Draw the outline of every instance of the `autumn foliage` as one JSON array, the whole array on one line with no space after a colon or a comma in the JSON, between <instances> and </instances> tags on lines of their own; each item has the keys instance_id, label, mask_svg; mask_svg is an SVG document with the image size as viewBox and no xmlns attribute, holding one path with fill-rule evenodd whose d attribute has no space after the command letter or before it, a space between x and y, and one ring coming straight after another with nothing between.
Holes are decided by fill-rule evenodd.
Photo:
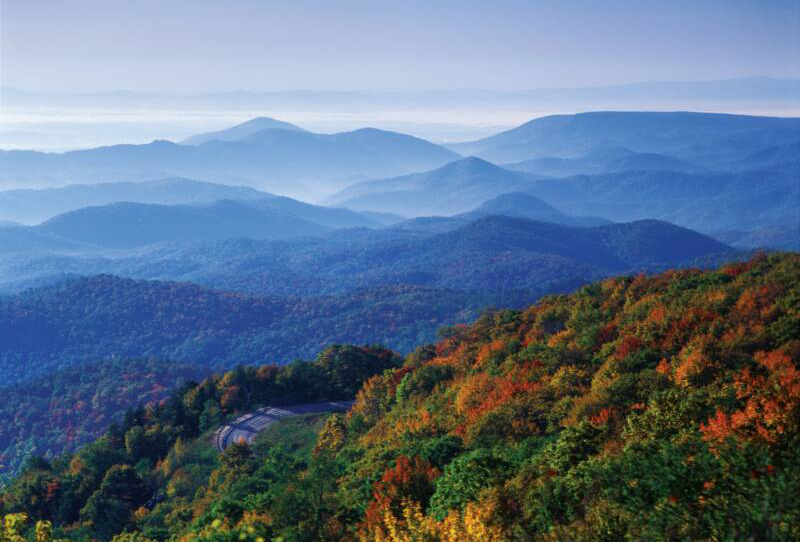
<instances>
[{"instance_id":1,"label":"autumn foliage","mask_svg":"<svg viewBox=\"0 0 800 542\"><path fill-rule=\"evenodd\" d=\"M439 343L418 348L399 367L387 363L374 372L348 367L346 355L331 378L356 398L346 416L331 418L322 426L314 451L303 457L277 446L245 454L232 466L219 459L203 464L191 439L169 433L170 424L135 432L119 448L96 446L71 458L63 472L56 466L32 466L1 497L5 512L28 511L36 520L61 509L65 491L99 491L102 497L115 498L118 479L172 489L163 502L125 514L119 526L159 540L281 540L285 542L482 542L800 540L800 296L800 255L775 253L710 271L676 270L652 276L623 276L594 283L570 295L548 296L524 310L489 310L471 325L443 329ZM184 390L180 403L207 420L245 407L252 397L286 389L278 379L261 378L250 369L208 383ZM105 480L110 470L97 467L118 462L136 466ZM291 380L305 391L315 385L298 368ZM133 462L128 449L150 450L149 462ZM365 380L357 393L346 384L349 377ZM362 350L369 359L391 359L386 351L376 357Z\"/></svg>"}]
</instances>

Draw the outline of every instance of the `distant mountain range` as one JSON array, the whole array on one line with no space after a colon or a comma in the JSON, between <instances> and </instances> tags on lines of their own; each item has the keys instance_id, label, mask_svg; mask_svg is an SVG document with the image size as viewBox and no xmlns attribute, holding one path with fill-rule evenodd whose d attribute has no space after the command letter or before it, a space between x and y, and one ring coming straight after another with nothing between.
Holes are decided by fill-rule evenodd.
<instances>
[{"instance_id":1,"label":"distant mountain range","mask_svg":"<svg viewBox=\"0 0 800 542\"><path fill-rule=\"evenodd\" d=\"M546 293L569 292L590 280L621 271L632 272L684 265L698 258L736 257L728 246L700 234L664 222L648 221L581 228L501 216L488 216L446 232L432 234L418 231L353 229L335 231L323 237L281 241L229 240L206 244L169 246L120 254L112 258L89 256L18 256L0 259L0 286L7 290L11 280L40 286L15 295L0 296L0 327L5 333L0 345L0 366L7 383L21 382L90 359L151 356L195 363L206 369L217 370L254 360L285 361L310 356L333 343L383 343L403 353L433 338L439 326L471 321L487 306L522 307ZM107 275L95 276L99 272L112 272L133 277L190 279L204 285L126 279ZM211 289L207 286L240 292L232 293Z\"/></svg>"},{"instance_id":2,"label":"distant mountain range","mask_svg":"<svg viewBox=\"0 0 800 542\"><path fill-rule=\"evenodd\" d=\"M30 151L0 151L0 183L17 186L28 184L40 185L47 183L54 185L77 182L128 181L178 176L206 181L242 184L286 193L301 190L303 185L330 190L342 186L355 176L382 177L434 168L459 158L457 154L433 143L407 135L368 128L334 134L316 134L295 129L268 128L254 132L240 130L244 138L233 141L210 140L198 145L182 145L163 140L141 145L120 145L60 153L46 153Z\"/></svg>"},{"instance_id":3,"label":"distant mountain range","mask_svg":"<svg viewBox=\"0 0 800 542\"><path fill-rule=\"evenodd\" d=\"M283 193L308 182L323 191L350 183L325 201L351 211L313 206L250 188L176 179L139 183L84 184L49 190L17 190L0 192L0 219L29 223L49 219L36 230L14 229L4 232L5 247L47 249L63 241L69 251L87 244L103 247L132 247L158 242L194 242L242 236L260 239L284 239L302 235L321 235L336 227L379 227L411 217L450 217L402 224L397 228L444 232L485 215L502 214L577 226L650 219L663 220L708 233L747 232L766 227L796 224L800 193L800 119L696 113L600 112L544 117L486 139L452 147L498 160L527 157L503 167L476 156L465 158L438 145L406 135L368 128L335 134L316 134L263 116L225 130L197 135L189 145L160 141L145 145L122 145L55 154L0 150L0 180L58 177L146 178L161 173L197 174L198 178L274 186Z\"/></svg>"},{"instance_id":4,"label":"distant mountain range","mask_svg":"<svg viewBox=\"0 0 800 542\"><path fill-rule=\"evenodd\" d=\"M595 226L611 224L612 222L601 218L591 217L574 217L561 212L539 198L526 193L516 192L500 195L485 202L473 211L454 215L449 217L439 217L435 216L415 218L394 224L392 228L413 231L424 231L432 233L440 233L458 228L480 218L499 215L527 219L556 224L581 227Z\"/></svg>"},{"instance_id":5,"label":"distant mountain range","mask_svg":"<svg viewBox=\"0 0 800 542\"><path fill-rule=\"evenodd\" d=\"M129 248L155 243L194 242L235 237L244 237L260 239L278 239L309 235L319 235L330 230L324 226L243 202L230 200L223 200L210 204L172 206L123 202L101 206L84 208L59 215L31 229L37 231L106 248Z\"/></svg>"},{"instance_id":6,"label":"distant mountain range","mask_svg":"<svg viewBox=\"0 0 800 542\"><path fill-rule=\"evenodd\" d=\"M362 182L341 191L330 198L329 203L357 210L370 209L409 216L454 215L471 211L487 200L511 192L524 192L537 197L562 213L574 216L590 216L621 222L653 218L708 232L743 229L797 222L800 205L800 163L792 163L782 168L761 168L748 171L691 173L665 170L638 170L560 178L549 178L522 171L511 171L475 157L455 162L429 172L393 178Z\"/></svg>"},{"instance_id":7,"label":"distant mountain range","mask_svg":"<svg viewBox=\"0 0 800 542\"><path fill-rule=\"evenodd\" d=\"M244 189L246 195L262 194L262 199L222 200L191 205L168 205L128 202L85 207L60 214L36 226L8 226L0 229L0 254L41 250L67 251L135 247L157 243L187 243L239 237L258 239L280 239L323 234L337 228L368 227L383 227L382 223L349 210L316 206L295 200Z\"/></svg>"},{"instance_id":8,"label":"distant mountain range","mask_svg":"<svg viewBox=\"0 0 800 542\"><path fill-rule=\"evenodd\" d=\"M432 234L398 230L341 230L323 238L275 242L247 240L221 242L203 246L168 248L124 258L55 258L50 263L61 273L82 268L91 275L111 268L124 274L183 275L204 284L243 292L234 293L211 290L195 284L133 280L106 275L70 279L10 296L0 296L0 328L5 332L0 346L0 366L7 383L18 382L87 360L114 357L151 356L193 362L216 371L254 359L284 361L312 355L331 343L382 343L405 353L432 337L440 325L469 321L488 305L519 307L548 292L566 292L607 274L673 267L718 254L735 255L728 246L703 235L664 222L648 221L580 228L502 216L489 216L444 233ZM34 260L12 262L30 268Z\"/></svg>"},{"instance_id":9,"label":"distant mountain range","mask_svg":"<svg viewBox=\"0 0 800 542\"><path fill-rule=\"evenodd\" d=\"M538 158L505 165L507 169L528 172L546 176L563 177L584 174L595 174L628 171L672 171L694 173L704 172L708 169L680 159L656 153L637 153L623 147L598 147L586 155L580 158L558 158L554 157Z\"/></svg>"},{"instance_id":10,"label":"distant mountain range","mask_svg":"<svg viewBox=\"0 0 800 542\"><path fill-rule=\"evenodd\" d=\"M101 272L137 278L191 281L216 288L259 294L286 295L315 295L394 285L410 285L438 288L481 290L562 288L566 284L578 284L609 273L669 267L698 258L733 251L729 246L695 232L660 221L646 221L590 227L575 227L503 216L490 216L470 222L436 229L398 227L380 230L358 229L339 230L321 237L280 241L228 240L209 244L168 246L109 257L30 254L0 259L0 287L9 290L22 280L28 284L50 277L54 280L67 274L87 275Z\"/></svg>"},{"instance_id":11,"label":"distant mountain range","mask_svg":"<svg viewBox=\"0 0 800 542\"><path fill-rule=\"evenodd\" d=\"M474 155L497 163L509 163L547 157L579 158L599 147L623 147L638 153L660 153L705 167L725 169L742 156L766 148L800 142L800 118L786 118L686 112L591 112L572 115L555 115L535 119L513 129L476 141L447 145L450 149L463 155Z\"/></svg>"},{"instance_id":12,"label":"distant mountain range","mask_svg":"<svg viewBox=\"0 0 800 542\"><path fill-rule=\"evenodd\" d=\"M277 196L247 187L225 185L180 178L170 178L157 180L138 182L118 182L70 185L58 188L32 189L21 189L0 191L0 218L26 224L37 224L58 214L88 206L95 206L121 202L147 203L168 205L210 203L223 199L263 199Z\"/></svg>"},{"instance_id":13,"label":"distant mountain range","mask_svg":"<svg viewBox=\"0 0 800 542\"><path fill-rule=\"evenodd\" d=\"M40 106L81 107L164 107L176 110L196 110L204 107L228 110L252 110L256 108L274 110L298 111L298 106L311 111L339 113L344 109L362 111L368 110L395 111L401 108L418 108L441 111L448 108L481 107L490 110L522 110L558 104L561 110L587 110L599 108L616 109L636 104L638 108L672 107L679 102L682 107L696 108L707 107L711 99L716 104L723 103L728 109L745 108L766 103L773 107L777 105L795 109L800 101L800 80L763 77L750 77L734 79L703 81L654 81L594 87L539 88L518 90L460 89L403 92L383 91L288 91L262 92L242 90L185 95L152 94L127 91L88 93L38 93L7 87L0 88L6 107Z\"/></svg>"},{"instance_id":14,"label":"distant mountain range","mask_svg":"<svg viewBox=\"0 0 800 542\"><path fill-rule=\"evenodd\" d=\"M756 249L766 247L788 251L800 252L800 218L797 222L790 224L767 226L750 231L737 231L719 232L713 236L721 241L741 249Z\"/></svg>"},{"instance_id":15,"label":"distant mountain range","mask_svg":"<svg viewBox=\"0 0 800 542\"><path fill-rule=\"evenodd\" d=\"M800 186L797 170L787 170L696 174L662 171L635 171L597 175L587 175L558 179L541 179L533 181L524 191L539 197L568 214L599 216L617 221L625 221L656 218L705 232L735 229L752 229L769 225L797 223L800 204Z\"/></svg>"},{"instance_id":16,"label":"distant mountain range","mask_svg":"<svg viewBox=\"0 0 800 542\"><path fill-rule=\"evenodd\" d=\"M180 144L197 145L214 140L225 141L238 141L259 132L269 129L279 129L301 131L305 130L293 124L267 117L258 117L226 129L198 134L189 137L181 141Z\"/></svg>"},{"instance_id":17,"label":"distant mountain range","mask_svg":"<svg viewBox=\"0 0 800 542\"><path fill-rule=\"evenodd\" d=\"M750 170L754 169L763 170L786 169L793 169L800 172L800 142L792 142L794 143L784 144L766 148L749 154L738 160L735 160L732 165L737 169L742 170Z\"/></svg>"},{"instance_id":18,"label":"distant mountain range","mask_svg":"<svg viewBox=\"0 0 800 542\"><path fill-rule=\"evenodd\" d=\"M394 177L429 170L457 160L461 155L473 155L491 162L510 164L510 169L550 176L562 176L630 171L674 171L696 173L718 170L773 169L797 163L800 141L800 119L685 112L596 112L537 118L515 128L478 141L450 144L448 148L408 135L369 128L331 134L314 134L294 125L266 117L256 118L228 129L195 135L178 144L160 140L141 145L120 145L60 153L45 153L30 151L0 151L0 183L51 185L78 182L127 181L174 176L252 186L282 193L303 191L303 185L325 193L352 184L353 179Z\"/></svg>"},{"instance_id":19,"label":"distant mountain range","mask_svg":"<svg viewBox=\"0 0 800 542\"><path fill-rule=\"evenodd\" d=\"M502 215L578 227L608 225L611 221L596 217L577 217L568 215L558 210L535 196L525 193L507 193L486 201L475 210L455 216L463 219L470 220L492 215Z\"/></svg>"},{"instance_id":20,"label":"distant mountain range","mask_svg":"<svg viewBox=\"0 0 800 542\"><path fill-rule=\"evenodd\" d=\"M481 159L471 157L445 165L433 171L386 179L367 181L353 185L335 194L328 199L328 203L359 210L376 210L410 216L451 215L472 210L487 200L505 193L522 191L534 180L542 177L527 173L508 170Z\"/></svg>"}]
</instances>

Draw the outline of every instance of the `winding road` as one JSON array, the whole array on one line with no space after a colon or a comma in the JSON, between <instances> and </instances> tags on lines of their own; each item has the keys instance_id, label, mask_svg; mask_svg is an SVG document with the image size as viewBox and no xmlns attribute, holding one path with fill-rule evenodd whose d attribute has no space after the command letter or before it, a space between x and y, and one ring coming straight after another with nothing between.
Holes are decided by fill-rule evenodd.
<instances>
[{"instance_id":1,"label":"winding road","mask_svg":"<svg viewBox=\"0 0 800 542\"><path fill-rule=\"evenodd\" d=\"M353 401L333 401L304 404L284 407L265 407L243 415L229 423L222 426L214 432L214 444L218 451L223 452L232 442L243 442L252 443L258 434L280 419L306 414L334 412L345 412L351 408L354 403Z\"/></svg>"}]
</instances>

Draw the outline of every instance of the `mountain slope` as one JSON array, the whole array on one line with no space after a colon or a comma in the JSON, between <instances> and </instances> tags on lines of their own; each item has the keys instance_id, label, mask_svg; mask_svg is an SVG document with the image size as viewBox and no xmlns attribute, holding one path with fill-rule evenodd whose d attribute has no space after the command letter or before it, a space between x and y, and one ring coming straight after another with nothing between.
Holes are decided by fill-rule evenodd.
<instances>
[{"instance_id":1,"label":"mountain slope","mask_svg":"<svg viewBox=\"0 0 800 542\"><path fill-rule=\"evenodd\" d=\"M504 165L505 168L517 171L524 171L541 175L555 177L563 177L584 174L595 174L628 171L657 171L702 172L706 169L686 161L662 154L654 153L638 153L622 147L600 147L579 158L557 158L553 157L537 158L511 164Z\"/></svg>"},{"instance_id":2,"label":"mountain slope","mask_svg":"<svg viewBox=\"0 0 800 542\"><path fill-rule=\"evenodd\" d=\"M330 198L330 202L347 208L376 210L410 216L450 215L471 210L487 200L500 194L522 190L536 177L526 173L507 170L478 158L471 157L448 164L432 171L393 178L362 182L344 189Z\"/></svg>"},{"instance_id":3,"label":"mountain slope","mask_svg":"<svg viewBox=\"0 0 800 542\"><path fill-rule=\"evenodd\" d=\"M367 213L359 213L346 209L328 207L310 204L291 198L280 196L247 201L247 205L260 209L273 211L291 217L300 219L333 229L358 227L367 228L374 228L383 227L383 223L373 218Z\"/></svg>"},{"instance_id":4,"label":"mountain slope","mask_svg":"<svg viewBox=\"0 0 800 542\"><path fill-rule=\"evenodd\" d=\"M627 156L624 156L610 162L606 167L606 172L637 171L671 171L695 173L704 171L706 169L683 160L662 154L654 153L633 153Z\"/></svg>"},{"instance_id":5,"label":"mountain slope","mask_svg":"<svg viewBox=\"0 0 800 542\"><path fill-rule=\"evenodd\" d=\"M508 248L519 249L559 255L610 269L621 270L653 265L674 265L711 253L729 251L730 247L699 233L661 221L649 220L584 228L579 228L509 217L495 216L478 220L458 230L442 235L435 243L443 245L489 247L494 251L500 252Z\"/></svg>"},{"instance_id":6,"label":"mountain slope","mask_svg":"<svg viewBox=\"0 0 800 542\"><path fill-rule=\"evenodd\" d=\"M19 382L85 361L115 357L155 357L194 363L203 370L219 370L257 359L280 363L314 355L328 345L335 343L384 343L400 351L410 351L421 342L432 340L441 325L470 321L487 305L520 306L535 300L537 292L519 290L473 292L401 286L379 288L335 296L320 296L303 299L292 297L258 297L207 289L193 284L152 281L139 281L104 275L69 280L8 297L0 297L0 326L6 334L0 348L0 366L7 384Z\"/></svg>"},{"instance_id":7,"label":"mountain slope","mask_svg":"<svg viewBox=\"0 0 800 542\"><path fill-rule=\"evenodd\" d=\"M118 145L61 153L46 153L27 151L0 151L0 183L13 183L17 186L25 182L56 183L103 181L125 181L176 176L214 182L241 184L283 192L302 190L302 183L329 191L339 188L352 176L383 177L437 167L460 157L445 148L415 137L378 130L362 130L329 135L275 128L256 132L239 141L211 140L199 145L180 145L163 140L141 145Z\"/></svg>"},{"instance_id":8,"label":"mountain slope","mask_svg":"<svg viewBox=\"0 0 800 542\"><path fill-rule=\"evenodd\" d=\"M577 158L597 147L610 146L623 146L636 152L661 153L709 167L719 167L755 150L800 141L800 119L688 112L592 112L570 115L555 115L535 119L515 128L478 141L448 145L451 149L462 154L472 154L498 163L507 163L545 157Z\"/></svg>"},{"instance_id":9,"label":"mountain slope","mask_svg":"<svg viewBox=\"0 0 800 542\"><path fill-rule=\"evenodd\" d=\"M382 230L352 229L336 231L322 237L279 241L229 240L200 245L159 247L110 258L78 256L16 256L0 260L0 278L3 282L39 280L68 273L87 275L101 272L137 278L192 281L216 288L261 294L301 296L346 292L389 285L414 285L424 287L469 290L522 289L569 289L588 280L611 273L672 266L702 256L731 252L730 247L689 230L658 221L645 221L590 228L574 227L501 216L489 216L453 229L393 228Z\"/></svg>"},{"instance_id":10,"label":"mountain slope","mask_svg":"<svg viewBox=\"0 0 800 542\"><path fill-rule=\"evenodd\" d=\"M767 226L750 231L743 231L723 232L713 236L730 245L744 249L754 249L767 248L790 251L800 251L800 219L793 224Z\"/></svg>"},{"instance_id":11,"label":"mountain slope","mask_svg":"<svg viewBox=\"0 0 800 542\"><path fill-rule=\"evenodd\" d=\"M745 230L770 225L791 223L797 219L796 209L800 204L800 185L797 181L800 164L783 168L748 171L689 173L676 171L629 171L562 178L545 178L524 172L510 171L477 158L468 158L426 173L359 183L337 193L330 201L349 208L391 211L413 217L435 215L439 216L469 212L487 200L509 192L525 192L539 198L568 215L599 217L617 222L653 218L704 231Z\"/></svg>"},{"instance_id":12,"label":"mountain slope","mask_svg":"<svg viewBox=\"0 0 800 542\"><path fill-rule=\"evenodd\" d=\"M126 411L166 399L175 390L189 381L200 379L210 373L206 368L153 358L147 359L106 359L62 368L15 385L5 384L0 390L4 399L0 406L0 482L6 482L23 468L25 461L34 455L52 457L78 448L92 441L104 433L111 423L120 423Z\"/></svg>"},{"instance_id":13,"label":"mountain slope","mask_svg":"<svg viewBox=\"0 0 800 542\"><path fill-rule=\"evenodd\" d=\"M717 231L735 229L751 229L767 225L792 223L797 220L797 210L800 206L800 189L796 172L785 170L695 174L649 171L571 177L562 179L543 179L531 181L525 191L540 198L568 214L596 216L622 221L656 218L703 231Z\"/></svg>"},{"instance_id":14,"label":"mountain slope","mask_svg":"<svg viewBox=\"0 0 800 542\"><path fill-rule=\"evenodd\" d=\"M190 193L199 200L221 194L246 195L254 199L234 200L220 200L192 205L165 205L125 202L81 208L58 215L37 226L27 227L20 226L4 228L0 233L0 253L17 253L43 251L72 252L105 248L128 248L157 243L185 243L242 237L257 239L281 239L311 235L320 235L336 228L378 228L384 226L379 222L350 210L316 206L289 198L269 195L256 199L266 194L251 189L217 190L215 185L197 195L193 189L204 184L189 181ZM100 190L100 197L105 199L124 193L147 197L149 193L141 189L151 186L149 182L143 187L135 186L135 190L129 191L126 182L123 190L116 190L116 183L112 183L113 189L106 191ZM159 181L150 197L158 199L161 185ZM27 199L35 202L39 197L35 193ZM165 200L175 196L171 190Z\"/></svg>"},{"instance_id":15,"label":"mountain slope","mask_svg":"<svg viewBox=\"0 0 800 542\"><path fill-rule=\"evenodd\" d=\"M96 206L119 202L151 203L168 205L183 204L209 203L222 199L255 199L271 197L271 194L246 187L224 185L178 178L170 178L150 181L85 184L70 185L59 188L33 189L23 189L0 191L0 216L27 224L35 224L61 213L89 206Z\"/></svg>"},{"instance_id":16,"label":"mountain slope","mask_svg":"<svg viewBox=\"0 0 800 542\"><path fill-rule=\"evenodd\" d=\"M180 144L189 145L198 145L212 140L229 141L234 141L241 140L255 133L269 129L278 129L304 131L302 128L293 124L267 117L256 117L245 122L225 129L197 134L180 141Z\"/></svg>"},{"instance_id":17,"label":"mountain slope","mask_svg":"<svg viewBox=\"0 0 800 542\"><path fill-rule=\"evenodd\" d=\"M800 142L796 142L791 144L774 146L754 152L734 162L734 167L741 170L768 170L789 168L796 172L800 171Z\"/></svg>"},{"instance_id":18,"label":"mountain slope","mask_svg":"<svg viewBox=\"0 0 800 542\"><path fill-rule=\"evenodd\" d=\"M102 438L62 461L35 461L1 496L9 509L54 521L56 528L86 538L99 533L105 540L123 529L154 540L167 532L182 540L304 539L309 540L504 542L510 540L595 542L599 540L764 540L797 540L799 512L800 370L800 255L760 256L706 272L691 270L609 278L566 296L550 296L523 310L489 310L471 325L444 329L438 342L418 348L398 367L396 357L379 348L337 346L324 351L314 363L299 363L283 370L268 366L247 366L180 389L160 407L132 412ZM263 405L309 395L336 401L359 387L352 410L326 420L311 454L284 446L233 446L221 456L209 455L210 431L223 414L233 417ZM89 499L105 506L69 507Z\"/></svg>"},{"instance_id":19,"label":"mountain slope","mask_svg":"<svg viewBox=\"0 0 800 542\"><path fill-rule=\"evenodd\" d=\"M133 203L117 203L104 206L88 207L59 215L33 228L35 231L108 248L127 248L156 243L191 242L237 237L245 237L261 239L277 239L321 234L329 231L327 227L241 201L223 200L204 205L177 205L173 206Z\"/></svg>"},{"instance_id":20,"label":"mountain slope","mask_svg":"<svg viewBox=\"0 0 800 542\"><path fill-rule=\"evenodd\" d=\"M516 192L501 195L486 201L474 210L469 212L460 214L453 217L467 221L490 215L502 215L572 226L596 226L609 224L612 222L601 218L589 217L574 217L561 212L539 198L523 192Z\"/></svg>"},{"instance_id":21,"label":"mountain slope","mask_svg":"<svg viewBox=\"0 0 800 542\"><path fill-rule=\"evenodd\" d=\"M35 228L23 226L2 226L0 230L0 254L14 254L30 252L45 252L49 251L70 252L78 252L95 248L93 244L66 238L56 233L39 230Z\"/></svg>"}]
</instances>

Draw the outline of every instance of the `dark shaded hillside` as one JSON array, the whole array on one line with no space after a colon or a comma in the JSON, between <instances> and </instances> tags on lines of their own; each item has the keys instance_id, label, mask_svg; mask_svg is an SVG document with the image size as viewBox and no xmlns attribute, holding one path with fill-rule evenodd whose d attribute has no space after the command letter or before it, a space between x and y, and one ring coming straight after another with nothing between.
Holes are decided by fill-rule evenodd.
<instances>
[{"instance_id":1,"label":"dark shaded hillside","mask_svg":"<svg viewBox=\"0 0 800 542\"><path fill-rule=\"evenodd\" d=\"M467 249L481 248L495 252L521 250L537 253L551 254L589 263L602 268L612 270L632 269L654 265L672 266L707 254L728 251L730 247L699 233L664 222L651 220L586 228L579 228L509 217L494 216L478 220L467 226L441 236L437 241L444 245L450 244Z\"/></svg>"},{"instance_id":2,"label":"dark shaded hillside","mask_svg":"<svg viewBox=\"0 0 800 542\"><path fill-rule=\"evenodd\" d=\"M246 202L223 200L211 204L194 206L184 205L171 206L133 203L118 203L96 207L89 207L62 214L30 229L37 233L41 232L76 241L109 248L127 248L156 243L189 242L239 237L274 239L319 235L330 230L326 227Z\"/></svg>"},{"instance_id":3,"label":"dark shaded hillside","mask_svg":"<svg viewBox=\"0 0 800 542\"><path fill-rule=\"evenodd\" d=\"M0 259L0 275L14 281L73 273L86 275L101 272L138 278L192 281L216 288L261 294L308 295L349 292L355 289L407 284L435 288L476 290L560 288L561 284L580 283L612 273L645 269L660 269L713 253L731 253L730 247L689 230L658 221L646 221L591 228L573 227L495 215L456 227L426 229L412 225L384 230L353 229L337 231L320 238L268 242L249 240L228 240L205 245L165 247L123 257L107 258L96 257L36 256ZM638 249L629 251L623 245L615 246L621 240Z\"/></svg>"},{"instance_id":4,"label":"dark shaded hillside","mask_svg":"<svg viewBox=\"0 0 800 542\"><path fill-rule=\"evenodd\" d=\"M71 208L78 202L115 200L119 198L124 201L80 208L60 214L36 226L11 225L0 230L0 253L19 253L49 250L55 252L77 252L83 249L97 251L102 248L129 248L158 243L185 243L242 237L257 239L280 239L324 234L332 229L360 227L383 228L382 223L354 211L312 205L288 197L276 196L247 188L238 188L186 180L169 180L150 183L109 183L98 185L73 185L64 189L32 190L0 192L0 206L7 195L7 204L13 207L20 200L20 212L28 216L31 206L40 207L38 212L47 214L54 206ZM129 196L133 199L179 200L187 199L196 202L191 205L174 205L152 204L124 200ZM244 196L239 199L220 199L224 194Z\"/></svg>"},{"instance_id":5,"label":"dark shaded hillside","mask_svg":"<svg viewBox=\"0 0 800 542\"><path fill-rule=\"evenodd\" d=\"M9 384L90 359L113 357L157 357L196 363L201 367L218 370L256 359L279 363L312 356L331 343L385 343L400 351L409 351L422 342L431 340L441 325L470 321L486 306L520 306L537 298L537 291L453 291L400 286L340 295L304 298L255 297L206 289L192 284L142 281L106 276L96 276L69 281L0 299L0 327L5 335L0 350L0 366Z\"/></svg>"},{"instance_id":6,"label":"dark shaded hillside","mask_svg":"<svg viewBox=\"0 0 800 542\"><path fill-rule=\"evenodd\" d=\"M191 278L233 290L261 285L270 290L288 283L299 292L309 287L313 290L341 291L356 287L371 287L382 284L415 284L428 287L461 289L546 288L564 283L578 283L618 271L671 266L708 254L730 252L730 247L695 232L657 221L648 221L593 228L579 228L502 216L490 216L442 233L422 233L418 231L391 230L386 232L342 231L318 241L263 244L246 243L243 256L228 255L224 265L188 272Z\"/></svg>"}]
</instances>

